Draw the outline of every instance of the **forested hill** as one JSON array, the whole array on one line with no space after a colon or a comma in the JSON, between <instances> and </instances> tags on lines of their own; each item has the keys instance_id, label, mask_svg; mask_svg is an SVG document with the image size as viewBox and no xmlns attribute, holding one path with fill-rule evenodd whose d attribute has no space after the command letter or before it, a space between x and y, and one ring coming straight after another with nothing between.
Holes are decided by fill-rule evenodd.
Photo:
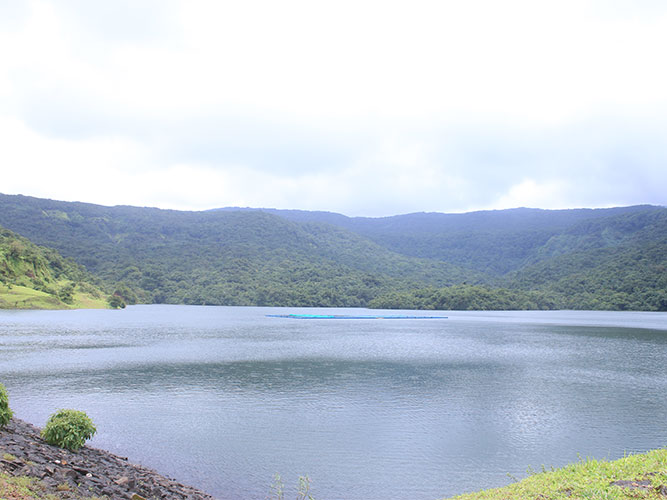
<instances>
[{"instance_id":1,"label":"forested hill","mask_svg":"<svg viewBox=\"0 0 667 500\"><path fill-rule=\"evenodd\" d=\"M35 308L58 309L80 307L107 307L114 304L113 298L106 295L97 285L94 278L76 263L61 256L54 250L38 246L6 229L0 227L0 308Z\"/></svg>"},{"instance_id":2,"label":"forested hill","mask_svg":"<svg viewBox=\"0 0 667 500\"><path fill-rule=\"evenodd\" d=\"M634 206L605 209L546 210L523 208L455 214L431 213L417 213L379 218L351 217L325 212L311 212L292 210L268 210L288 219L301 222L324 222L351 231L393 251L404 255L446 261L453 264L499 276L554 256L587 249L616 246L632 238L635 233L650 225L648 239L660 238L660 229L650 217L658 217L664 222L667 211L665 207L645 206Z\"/></svg>"},{"instance_id":3,"label":"forested hill","mask_svg":"<svg viewBox=\"0 0 667 500\"><path fill-rule=\"evenodd\" d=\"M318 306L357 306L443 308L578 308L667 310L665 267L667 263L667 208L650 206L556 211L521 209L455 214L423 213L381 218L351 218L335 213L254 209L224 209L199 212L186 212L133 207L109 207L80 203L70 203L20 196L0 195L0 223L38 243L55 248L113 286L128 301L200 304Z\"/></svg>"},{"instance_id":4,"label":"forested hill","mask_svg":"<svg viewBox=\"0 0 667 500\"><path fill-rule=\"evenodd\" d=\"M405 290L426 284L441 286L466 281L483 281L481 273L465 271L446 262L403 256L349 231L316 223L299 223L271 214L255 211L227 211L187 212L131 207L109 207L80 203L69 203L28 197L0 195L0 223L40 244L51 246L80 263L106 281L116 283L119 293L129 301L199 304L255 305L361 306L377 295L394 289Z\"/></svg>"},{"instance_id":5,"label":"forested hill","mask_svg":"<svg viewBox=\"0 0 667 500\"><path fill-rule=\"evenodd\" d=\"M292 220L323 221L351 230L401 254L443 260L462 267L485 273L492 288L481 286L459 286L440 289L429 287L404 292L394 291L376 298L371 305L378 307L457 309L498 309L517 308L643 310L667 310L667 208L652 206L635 206L604 209L542 210L525 208L457 214L419 213L377 219L367 218L351 218L324 212L272 211Z\"/></svg>"}]
</instances>

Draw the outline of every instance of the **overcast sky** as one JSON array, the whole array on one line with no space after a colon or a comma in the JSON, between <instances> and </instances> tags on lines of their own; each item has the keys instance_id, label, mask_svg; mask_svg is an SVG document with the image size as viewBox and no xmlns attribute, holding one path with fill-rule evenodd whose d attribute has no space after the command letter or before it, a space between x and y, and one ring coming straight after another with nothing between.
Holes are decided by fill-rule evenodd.
<instances>
[{"instance_id":1,"label":"overcast sky","mask_svg":"<svg viewBox=\"0 0 667 500\"><path fill-rule=\"evenodd\" d=\"M276 207L334 211L350 215L378 216L421 211L455 212L523 206L546 208L598 207L667 202L667 1L631 0L300 1L90 0L34 1L0 0L0 192L65 200L195 210L228 206Z\"/></svg>"}]
</instances>

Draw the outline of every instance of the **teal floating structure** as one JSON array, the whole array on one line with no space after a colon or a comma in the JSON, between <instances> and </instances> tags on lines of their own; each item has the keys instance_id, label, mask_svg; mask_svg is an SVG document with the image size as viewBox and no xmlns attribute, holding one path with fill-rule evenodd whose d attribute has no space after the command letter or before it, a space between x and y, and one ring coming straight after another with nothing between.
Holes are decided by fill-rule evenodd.
<instances>
[{"instance_id":1,"label":"teal floating structure","mask_svg":"<svg viewBox=\"0 0 667 500\"><path fill-rule=\"evenodd\" d=\"M421 316L399 315L338 315L316 314L269 314L265 317L296 319L376 319L447 319L447 316Z\"/></svg>"}]
</instances>

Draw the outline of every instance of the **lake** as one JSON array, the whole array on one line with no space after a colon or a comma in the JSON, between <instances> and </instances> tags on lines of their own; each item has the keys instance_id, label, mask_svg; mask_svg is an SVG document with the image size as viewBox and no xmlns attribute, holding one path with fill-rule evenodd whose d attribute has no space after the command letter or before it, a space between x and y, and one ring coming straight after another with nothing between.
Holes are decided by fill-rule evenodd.
<instances>
[{"instance_id":1,"label":"lake","mask_svg":"<svg viewBox=\"0 0 667 500\"><path fill-rule=\"evenodd\" d=\"M401 320L274 319L266 314L306 313L375 314L379 312L355 309L288 309L149 305L117 310L35 311L0 311L0 381L7 386L15 416L41 427L56 408L84 409L97 425L98 434L89 442L225 499L266 499L275 473L282 475L288 498L293 498L299 475L309 475L316 500L433 499L506 484L534 468L560 466L586 456L611 459L667 445L667 313L620 312L445 312L449 319ZM440 312L387 311L382 314L444 314Z\"/></svg>"}]
</instances>

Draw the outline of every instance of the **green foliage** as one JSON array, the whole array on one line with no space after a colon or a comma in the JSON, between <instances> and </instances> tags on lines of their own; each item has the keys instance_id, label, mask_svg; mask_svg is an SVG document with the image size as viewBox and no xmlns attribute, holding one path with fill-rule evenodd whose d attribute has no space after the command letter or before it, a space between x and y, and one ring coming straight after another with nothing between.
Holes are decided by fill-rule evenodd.
<instances>
[{"instance_id":1,"label":"green foliage","mask_svg":"<svg viewBox=\"0 0 667 500\"><path fill-rule=\"evenodd\" d=\"M72 281L63 286L58 292L58 298L63 302L67 304L72 304L75 285Z\"/></svg>"},{"instance_id":2,"label":"green foliage","mask_svg":"<svg viewBox=\"0 0 667 500\"><path fill-rule=\"evenodd\" d=\"M512 277L514 287L526 290L531 289L550 294L558 298L558 307L564 309L597 310L632 310L667 311L667 245L657 242L593 250L568 254L525 268Z\"/></svg>"},{"instance_id":3,"label":"green foliage","mask_svg":"<svg viewBox=\"0 0 667 500\"><path fill-rule=\"evenodd\" d=\"M126 304L122 297L116 294L113 294L108 298L108 302L111 308L117 309L121 309L126 307Z\"/></svg>"},{"instance_id":4,"label":"green foliage","mask_svg":"<svg viewBox=\"0 0 667 500\"><path fill-rule=\"evenodd\" d=\"M486 490L453 497L456 500L527 500L542 499L565 500L571 499L654 500L664 497L664 493L667 489L667 449L658 449L645 454L629 455L615 461L601 461L588 459L557 469L548 470L543 467L542 472L532 474L527 478L504 487ZM624 488L620 482L627 484Z\"/></svg>"},{"instance_id":5,"label":"green foliage","mask_svg":"<svg viewBox=\"0 0 667 500\"><path fill-rule=\"evenodd\" d=\"M8 424L12 417L13 413L9 406L9 401L8 394L4 385L0 383L0 428L4 427Z\"/></svg>"},{"instance_id":6,"label":"green foliage","mask_svg":"<svg viewBox=\"0 0 667 500\"><path fill-rule=\"evenodd\" d=\"M38 246L8 230L0 228L0 307L53 308L81 305L82 300L93 302L102 297L102 292L95 283L98 281L72 260L63 258L55 250Z\"/></svg>"},{"instance_id":7,"label":"green foliage","mask_svg":"<svg viewBox=\"0 0 667 500\"><path fill-rule=\"evenodd\" d=\"M188 212L129 207L107 207L0 194L0 223L73 258L96 276L72 273L68 259L56 259L48 266L63 269L56 282L43 273L38 261L29 269L31 248L26 240L7 249L4 268L0 254L0 280L10 286L25 285L68 300L66 282L76 282L75 293L85 283L99 278L114 306L139 303L159 303L215 305L305 306L476 309L598 309L667 310L667 208L646 206L593 210L546 210L520 209L460 214L413 214L381 218L350 218L332 213L271 210L223 210Z\"/></svg>"},{"instance_id":8,"label":"green foliage","mask_svg":"<svg viewBox=\"0 0 667 500\"><path fill-rule=\"evenodd\" d=\"M374 299L370 302L369 306L374 308L389 309L417 309L440 310L545 310L556 308L557 302L555 298L547 293L531 292L501 288L492 288L483 286L465 285L456 285L452 287L419 289L407 292L392 292Z\"/></svg>"},{"instance_id":9,"label":"green foliage","mask_svg":"<svg viewBox=\"0 0 667 500\"><path fill-rule=\"evenodd\" d=\"M297 224L276 215L255 211L228 211L184 212L128 207L105 207L0 195L0 222L42 244L51 246L85 266L107 283L114 284L112 290L128 304L142 302L223 305L346 306L365 306L373 297L392 289L408 290L418 283L437 285L478 279L477 273L462 270L447 263L399 255L349 231L318 223Z\"/></svg>"},{"instance_id":10,"label":"green foliage","mask_svg":"<svg viewBox=\"0 0 667 500\"><path fill-rule=\"evenodd\" d=\"M91 420L84 412L70 409L61 409L50 416L44 428L41 433L42 438L48 443L63 448L75 451L82 447L86 440L90 439L96 432L96 428Z\"/></svg>"},{"instance_id":11,"label":"green foliage","mask_svg":"<svg viewBox=\"0 0 667 500\"><path fill-rule=\"evenodd\" d=\"M298 480L298 488L296 494L296 500L315 500L310 491L311 479L307 476L300 476ZM271 486L269 500L284 500L285 493L284 490L284 484L280 475L275 473L273 483Z\"/></svg>"}]
</instances>

